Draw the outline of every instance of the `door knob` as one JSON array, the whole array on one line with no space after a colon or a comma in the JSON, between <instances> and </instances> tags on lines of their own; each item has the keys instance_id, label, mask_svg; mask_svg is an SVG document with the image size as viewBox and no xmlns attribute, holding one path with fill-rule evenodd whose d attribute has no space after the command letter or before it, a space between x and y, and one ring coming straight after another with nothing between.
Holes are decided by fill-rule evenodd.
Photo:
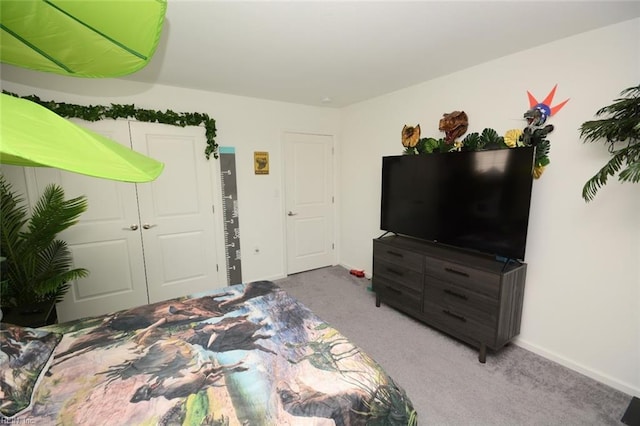
<instances>
[{"instance_id":1,"label":"door knob","mask_svg":"<svg viewBox=\"0 0 640 426\"><path fill-rule=\"evenodd\" d=\"M127 228L122 228L125 230L129 230L134 231L138 230L138 226L137 224L133 224L131 225Z\"/></svg>"},{"instance_id":2,"label":"door knob","mask_svg":"<svg viewBox=\"0 0 640 426\"><path fill-rule=\"evenodd\" d=\"M145 223L143 226L143 227L145 230L157 226L156 224L151 224Z\"/></svg>"},{"instance_id":3,"label":"door knob","mask_svg":"<svg viewBox=\"0 0 640 426\"><path fill-rule=\"evenodd\" d=\"M288 212L288 216L294 216L298 214L296 213L292 213L294 212L290 211Z\"/></svg>"}]
</instances>

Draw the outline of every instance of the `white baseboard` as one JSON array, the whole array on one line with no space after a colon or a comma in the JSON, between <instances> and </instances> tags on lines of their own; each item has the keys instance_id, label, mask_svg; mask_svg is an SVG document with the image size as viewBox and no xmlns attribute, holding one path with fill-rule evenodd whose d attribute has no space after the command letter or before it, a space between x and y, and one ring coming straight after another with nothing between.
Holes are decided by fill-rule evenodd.
<instances>
[{"instance_id":1,"label":"white baseboard","mask_svg":"<svg viewBox=\"0 0 640 426\"><path fill-rule=\"evenodd\" d=\"M260 278L258 279L254 279L249 281L245 281L246 284L246 282L255 281L274 281L280 279L286 278L288 276L285 274L280 273L278 274Z\"/></svg>"},{"instance_id":2,"label":"white baseboard","mask_svg":"<svg viewBox=\"0 0 640 426\"><path fill-rule=\"evenodd\" d=\"M640 388L631 384L614 378L608 375L601 373L562 356L519 338L516 338L512 343L516 345L573 370L593 379L632 396L640 397Z\"/></svg>"}]
</instances>

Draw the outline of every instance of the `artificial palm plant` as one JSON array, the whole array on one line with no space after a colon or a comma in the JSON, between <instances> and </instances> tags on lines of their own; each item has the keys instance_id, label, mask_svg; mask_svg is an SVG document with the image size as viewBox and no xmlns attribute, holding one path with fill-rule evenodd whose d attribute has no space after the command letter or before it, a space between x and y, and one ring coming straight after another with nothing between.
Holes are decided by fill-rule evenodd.
<instances>
[{"instance_id":1,"label":"artificial palm plant","mask_svg":"<svg viewBox=\"0 0 640 426\"><path fill-rule=\"evenodd\" d=\"M585 183L582 192L582 197L587 201L593 200L598 190L607 183L608 178L619 172L618 179L623 182L640 182L640 85L623 90L620 94L621 98L615 99L613 104L602 108L596 112L596 116L606 116L606 118L584 122L580 128L580 135L584 142L591 142L604 140L612 157L598 172Z\"/></svg>"},{"instance_id":2,"label":"artificial palm plant","mask_svg":"<svg viewBox=\"0 0 640 426\"><path fill-rule=\"evenodd\" d=\"M83 268L72 269L72 255L65 241L58 239L57 235L77 222L79 217L87 208L86 197L80 196L66 201L64 191L60 186L53 184L47 186L28 218L27 209L23 204L23 198L15 193L11 185L0 174L0 196L1 210L0 233L0 252L6 259L6 276L2 276L1 301L3 307L23 307L46 301L60 301L69 287L69 282L88 275L88 271Z\"/></svg>"}]
</instances>

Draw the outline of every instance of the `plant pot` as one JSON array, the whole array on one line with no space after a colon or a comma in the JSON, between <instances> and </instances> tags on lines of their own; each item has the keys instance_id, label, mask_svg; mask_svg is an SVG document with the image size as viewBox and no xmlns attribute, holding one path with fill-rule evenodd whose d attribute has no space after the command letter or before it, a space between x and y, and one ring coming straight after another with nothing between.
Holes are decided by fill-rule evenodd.
<instances>
[{"instance_id":1,"label":"plant pot","mask_svg":"<svg viewBox=\"0 0 640 426\"><path fill-rule=\"evenodd\" d=\"M55 301L52 300L15 307L3 307L2 310L3 315L2 322L8 323L20 326L29 327L39 327L56 323L57 321L57 314L55 306Z\"/></svg>"}]
</instances>

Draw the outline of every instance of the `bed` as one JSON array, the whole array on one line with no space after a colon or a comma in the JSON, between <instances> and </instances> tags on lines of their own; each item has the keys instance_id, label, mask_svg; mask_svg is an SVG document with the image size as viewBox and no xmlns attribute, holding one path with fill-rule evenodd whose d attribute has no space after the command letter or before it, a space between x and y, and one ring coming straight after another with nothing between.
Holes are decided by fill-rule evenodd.
<instances>
[{"instance_id":1,"label":"bed","mask_svg":"<svg viewBox=\"0 0 640 426\"><path fill-rule=\"evenodd\" d=\"M405 391L368 355L273 282L259 281L227 287L211 292L138 307L107 315L39 328L28 328L5 324L0 328L0 423L31 424L131 424L291 425L417 425L417 415Z\"/></svg>"}]
</instances>

